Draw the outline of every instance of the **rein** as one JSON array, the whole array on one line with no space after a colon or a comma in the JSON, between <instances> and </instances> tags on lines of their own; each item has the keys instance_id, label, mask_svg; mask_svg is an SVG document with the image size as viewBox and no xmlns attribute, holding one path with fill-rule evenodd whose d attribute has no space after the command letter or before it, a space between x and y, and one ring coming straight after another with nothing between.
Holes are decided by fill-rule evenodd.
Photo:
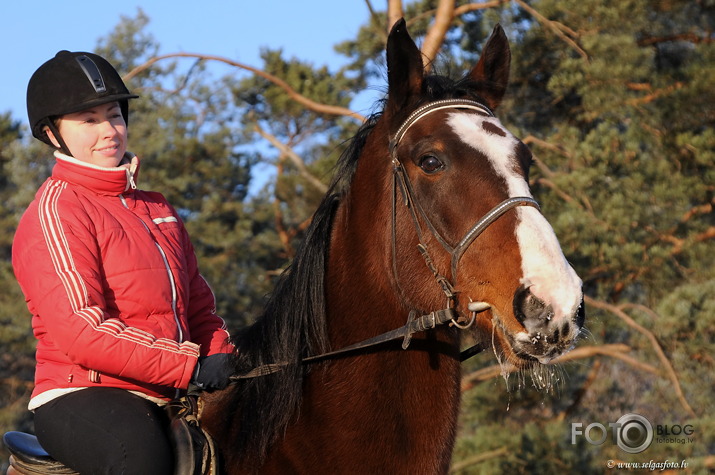
<instances>
[{"instance_id":1,"label":"rein","mask_svg":"<svg viewBox=\"0 0 715 475\"><path fill-rule=\"evenodd\" d=\"M305 364L314 363L334 357L350 353L399 339L403 339L402 348L407 350L413 333L421 332L433 329L440 325L454 320L454 311L451 307L429 313L416 318L418 312L414 310L410 312L407 323L401 327L337 350L304 358L298 363ZM235 381L269 375L279 371L290 364L286 362L261 365L244 374L234 375L228 379ZM479 345L460 352L460 362L486 349Z\"/></svg>"},{"instance_id":2,"label":"rein","mask_svg":"<svg viewBox=\"0 0 715 475\"><path fill-rule=\"evenodd\" d=\"M409 128L420 119L433 112L445 109L471 109L489 117L494 117L492 111L481 103L463 99L447 99L429 103L417 109L405 120L389 143L389 150L393 167L392 211L392 234L391 238L393 278L402 292L399 283L396 260L396 216L397 190L399 186L405 205L410 213L419 242L417 247L425 262L447 299L446 307L417 317L421 313L415 310L410 311L406 325L398 328L337 350L303 358L300 364L308 364L357 351L391 341L402 339L402 348L407 349L414 333L430 330L447 323L463 330L468 328L475 322L476 314L491 308L487 302L471 302L468 306L472 316L468 319L457 315L455 308L457 295L456 284L458 264L463 254L482 232L506 212L518 206L530 206L540 210L538 203L532 197L514 197L504 200L476 222L456 245L450 245L447 241L437 230L420 204L415 198L413 188L405 169L397 156L397 149L401 140ZM451 281L439 273L430 256L423 238L420 216L432 235L451 256ZM230 381L235 381L268 375L279 371L291 363L282 362L258 366L245 374L231 376ZM479 343L460 352L460 362L465 360L483 351L486 347Z\"/></svg>"}]
</instances>

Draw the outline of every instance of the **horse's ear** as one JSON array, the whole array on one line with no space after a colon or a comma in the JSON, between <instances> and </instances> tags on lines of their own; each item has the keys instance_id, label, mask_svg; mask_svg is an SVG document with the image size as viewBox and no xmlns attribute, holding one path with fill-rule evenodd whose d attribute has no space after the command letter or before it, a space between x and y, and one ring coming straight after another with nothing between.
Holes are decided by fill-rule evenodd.
<instances>
[{"instance_id":1,"label":"horse's ear","mask_svg":"<svg viewBox=\"0 0 715 475\"><path fill-rule=\"evenodd\" d=\"M508 82L511 57L510 49L506 35L501 26L497 24L483 49L483 51L479 61L469 74L469 77L480 84L479 94L487 103L486 105L493 110L497 108L501 101L506 91Z\"/></svg>"},{"instance_id":2,"label":"horse's ear","mask_svg":"<svg viewBox=\"0 0 715 475\"><path fill-rule=\"evenodd\" d=\"M408 105L413 97L420 96L424 70L421 53L408 33L404 19L400 19L393 26L387 40L388 95L387 109L392 116Z\"/></svg>"}]
</instances>

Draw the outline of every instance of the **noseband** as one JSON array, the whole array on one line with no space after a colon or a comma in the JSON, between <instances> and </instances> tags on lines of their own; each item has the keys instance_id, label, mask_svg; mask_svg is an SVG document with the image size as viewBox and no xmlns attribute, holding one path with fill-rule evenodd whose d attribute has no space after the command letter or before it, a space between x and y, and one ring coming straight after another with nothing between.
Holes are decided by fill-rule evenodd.
<instances>
[{"instance_id":1,"label":"noseband","mask_svg":"<svg viewBox=\"0 0 715 475\"><path fill-rule=\"evenodd\" d=\"M410 127L422 118L436 111L447 109L470 109L489 117L494 117L492 111L481 103L463 99L448 99L429 103L419 108L411 114L399 128L390 142L389 149L393 167L392 234L392 263L394 280L399 287L396 259L396 207L397 195L396 188L400 188L404 203L410 212L419 242L418 248L431 272L447 297L447 308L453 315L456 302L457 268L463 254L481 233L506 212L518 206L530 206L540 210L538 203L532 197L511 197L501 202L475 223L458 243L452 245L440 234L415 196L413 187L403 165L397 155L397 148ZM420 217L434 237L451 256L451 280L441 275L433 263L424 241ZM478 311L487 310L488 305L471 306L471 317L465 325L464 318L459 322L452 318L452 324L464 329L472 324Z\"/></svg>"}]
</instances>

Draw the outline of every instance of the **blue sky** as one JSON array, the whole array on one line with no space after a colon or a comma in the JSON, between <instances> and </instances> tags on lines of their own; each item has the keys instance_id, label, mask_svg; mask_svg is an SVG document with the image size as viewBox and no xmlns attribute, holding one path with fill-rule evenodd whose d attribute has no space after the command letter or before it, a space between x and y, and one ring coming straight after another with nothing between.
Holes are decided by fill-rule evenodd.
<instances>
[{"instance_id":1,"label":"blue sky","mask_svg":"<svg viewBox=\"0 0 715 475\"><path fill-rule=\"evenodd\" d=\"M2 61L5 67L0 77L0 113L11 112L13 118L26 124L25 94L28 81L35 69L62 49L92 51L100 38L106 37L119 22L121 16L133 18L140 7L150 19L147 29L160 45L160 54L183 51L224 56L255 67L262 67L259 57L260 47L283 48L285 57L296 57L317 65L327 64L332 71L344 63L344 58L334 53L333 46L340 41L355 37L360 26L368 20L369 12L363 0L208 0L185 2L178 0L127 0L116 2L100 2L84 0L51 1L39 0L33 2L3 0L0 4ZM229 72L223 69L219 75Z\"/></svg>"}]
</instances>

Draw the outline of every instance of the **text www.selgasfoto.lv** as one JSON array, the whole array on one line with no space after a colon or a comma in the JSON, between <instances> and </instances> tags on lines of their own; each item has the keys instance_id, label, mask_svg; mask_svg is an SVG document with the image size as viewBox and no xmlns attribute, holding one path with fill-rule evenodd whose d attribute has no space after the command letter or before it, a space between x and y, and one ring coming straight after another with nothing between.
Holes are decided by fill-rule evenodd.
<instances>
[{"instance_id":1,"label":"text www.selgasfoto.lv","mask_svg":"<svg viewBox=\"0 0 715 475\"><path fill-rule=\"evenodd\" d=\"M649 470L653 471L671 469L686 469L688 465L687 461L683 460L679 462L667 460L663 461L659 461L651 460L647 462L624 462L609 460L606 463L607 468L612 469L639 470Z\"/></svg>"}]
</instances>

